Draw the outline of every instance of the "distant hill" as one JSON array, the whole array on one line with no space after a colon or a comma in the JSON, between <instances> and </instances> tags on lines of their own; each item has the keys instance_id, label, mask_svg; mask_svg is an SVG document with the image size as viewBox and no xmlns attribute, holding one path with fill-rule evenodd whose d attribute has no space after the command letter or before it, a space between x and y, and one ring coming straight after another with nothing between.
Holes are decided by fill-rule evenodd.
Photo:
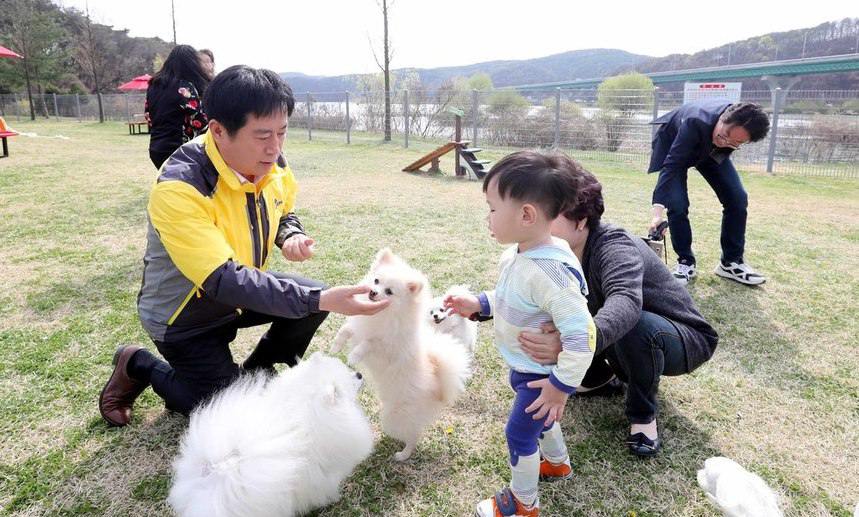
<instances>
[{"instance_id":1,"label":"distant hill","mask_svg":"<svg viewBox=\"0 0 859 517\"><path fill-rule=\"evenodd\" d=\"M468 77L477 73L485 73L490 76L495 86L504 86L528 83L559 81L607 75L622 67L630 67L653 58L614 49L590 49L573 51L527 60L509 60L493 61L461 66L426 69L396 69L395 73L414 71L420 76L422 84L430 88L436 88L446 80L458 77ZM292 72L280 74L292 87L295 92L325 92L354 90L358 76L353 75L335 76L313 76Z\"/></svg>"},{"instance_id":2,"label":"distant hill","mask_svg":"<svg viewBox=\"0 0 859 517\"><path fill-rule=\"evenodd\" d=\"M636 70L644 73L709 67L811 57L851 54L858 51L859 38L859 18L847 18L837 21L827 22L814 27L776 33L770 33L740 41L731 42L721 46L692 54L677 54L647 60L628 66L617 67L614 73ZM841 73L816 75L803 77L795 89L843 90L859 88L859 73ZM759 79L743 80L744 89L768 89ZM682 82L674 85L665 85L667 90L682 88Z\"/></svg>"},{"instance_id":3,"label":"distant hill","mask_svg":"<svg viewBox=\"0 0 859 517\"><path fill-rule=\"evenodd\" d=\"M468 77L476 73L487 73L496 86L540 83L609 76L630 71L651 72L666 71L809 57L856 53L859 33L859 18L846 18L813 27L763 35L733 42L692 54L675 54L659 58L645 56L614 49L593 49L572 51L533 59L492 61L462 66L425 69L398 69L395 73L414 71L418 73L423 84L430 88L438 87L443 81L456 77ZM299 73L282 73L283 77L290 83L296 92L328 92L354 90L358 75L331 76L310 76ZM804 77L796 88L828 90L856 89L859 84L859 73L840 73ZM744 89L768 89L759 79L743 80ZM664 86L665 90L682 89L682 83Z\"/></svg>"}]
</instances>

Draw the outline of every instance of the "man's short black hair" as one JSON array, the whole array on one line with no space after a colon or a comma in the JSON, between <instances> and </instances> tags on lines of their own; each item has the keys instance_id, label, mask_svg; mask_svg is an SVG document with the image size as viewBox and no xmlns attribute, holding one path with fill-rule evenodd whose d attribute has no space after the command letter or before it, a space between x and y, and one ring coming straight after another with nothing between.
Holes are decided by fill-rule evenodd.
<instances>
[{"instance_id":1,"label":"man's short black hair","mask_svg":"<svg viewBox=\"0 0 859 517\"><path fill-rule=\"evenodd\" d=\"M245 65L235 65L220 72L209 85L206 91L203 104L205 112L210 120L216 120L223 125L230 135L234 134L246 124L248 116L264 117L280 112L285 112L291 117L295 103L293 92L289 85L276 73L265 69L255 69Z\"/></svg>"},{"instance_id":2,"label":"man's short black hair","mask_svg":"<svg viewBox=\"0 0 859 517\"><path fill-rule=\"evenodd\" d=\"M511 198L523 202L532 203L539 207L549 219L554 219L576 201L577 183L571 171L579 170L580 166L568 156L559 152L519 151L505 157L495 164L484 178L483 191L487 192L490 182L497 178L497 188L501 199Z\"/></svg>"},{"instance_id":3,"label":"man's short black hair","mask_svg":"<svg viewBox=\"0 0 859 517\"><path fill-rule=\"evenodd\" d=\"M735 126L741 126L749 133L751 142L756 142L761 140L766 137L770 128L770 121L766 114L760 106L752 103L743 102L730 105L720 117L724 124Z\"/></svg>"}]
</instances>

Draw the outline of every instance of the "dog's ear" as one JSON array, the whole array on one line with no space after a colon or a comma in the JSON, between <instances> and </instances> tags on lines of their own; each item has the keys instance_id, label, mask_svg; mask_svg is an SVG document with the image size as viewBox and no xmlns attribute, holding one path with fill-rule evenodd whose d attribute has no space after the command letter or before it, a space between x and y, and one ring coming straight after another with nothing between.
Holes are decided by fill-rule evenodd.
<instances>
[{"instance_id":1,"label":"dog's ear","mask_svg":"<svg viewBox=\"0 0 859 517\"><path fill-rule=\"evenodd\" d=\"M395 256L390 248L382 248L377 254L374 261L372 268L374 269L383 264L388 264L394 261Z\"/></svg>"},{"instance_id":2,"label":"dog's ear","mask_svg":"<svg viewBox=\"0 0 859 517\"><path fill-rule=\"evenodd\" d=\"M326 405L333 406L338 404L340 397L340 391L334 383L330 383L326 385L323 399Z\"/></svg>"},{"instance_id":3,"label":"dog's ear","mask_svg":"<svg viewBox=\"0 0 859 517\"><path fill-rule=\"evenodd\" d=\"M406 284L407 287L409 291L413 294L415 294L420 293L424 286L424 283L420 281L411 281Z\"/></svg>"}]
</instances>

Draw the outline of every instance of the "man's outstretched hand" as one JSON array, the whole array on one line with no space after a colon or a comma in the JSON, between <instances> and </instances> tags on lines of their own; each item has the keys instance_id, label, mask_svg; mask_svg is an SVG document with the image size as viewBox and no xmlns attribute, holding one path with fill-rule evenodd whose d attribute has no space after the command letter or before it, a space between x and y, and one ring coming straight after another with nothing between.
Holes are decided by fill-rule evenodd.
<instances>
[{"instance_id":1,"label":"man's outstretched hand","mask_svg":"<svg viewBox=\"0 0 859 517\"><path fill-rule=\"evenodd\" d=\"M320 311L333 312L349 316L354 315L372 315L377 313L387 307L390 302L389 300L371 301L366 298L357 298L358 295L369 293L371 289L369 286L361 285L354 285L350 286L336 286L322 291L320 296L319 307Z\"/></svg>"}]
</instances>

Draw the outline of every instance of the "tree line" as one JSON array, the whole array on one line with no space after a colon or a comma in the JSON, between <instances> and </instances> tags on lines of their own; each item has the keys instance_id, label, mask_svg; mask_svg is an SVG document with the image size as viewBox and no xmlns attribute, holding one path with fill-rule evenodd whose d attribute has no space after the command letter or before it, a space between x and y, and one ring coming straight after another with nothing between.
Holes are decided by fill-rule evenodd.
<instances>
[{"instance_id":1,"label":"tree line","mask_svg":"<svg viewBox=\"0 0 859 517\"><path fill-rule=\"evenodd\" d=\"M22 55L23 59L0 59L0 94L25 90L28 95L31 119L35 119L37 114L47 117L48 109L44 101L44 94L87 93L95 94L115 91L118 85L136 76L157 70L173 45L158 38L129 37L127 30L117 30L112 27L94 22L89 15L74 8L62 8L46 0L3 0L0 12L0 44ZM99 100L99 116L103 121L103 109Z\"/></svg>"}]
</instances>

